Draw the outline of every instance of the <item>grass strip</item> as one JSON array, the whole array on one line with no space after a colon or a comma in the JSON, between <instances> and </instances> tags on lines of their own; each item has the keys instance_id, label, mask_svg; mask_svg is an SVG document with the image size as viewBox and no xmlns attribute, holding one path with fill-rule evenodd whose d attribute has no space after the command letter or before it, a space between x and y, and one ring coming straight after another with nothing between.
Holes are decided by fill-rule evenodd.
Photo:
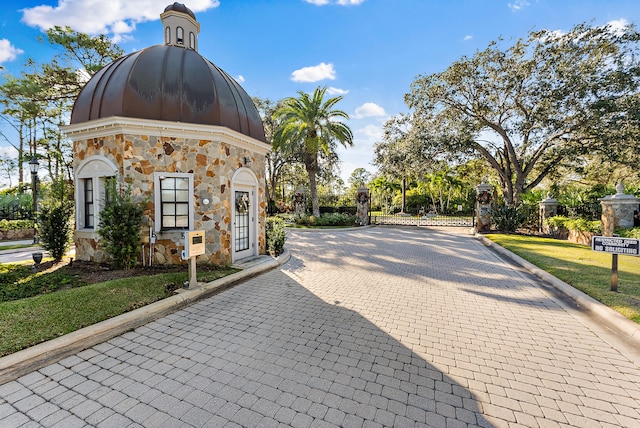
<instances>
[{"instance_id":1,"label":"grass strip","mask_svg":"<svg viewBox=\"0 0 640 428\"><path fill-rule=\"evenodd\" d=\"M146 276L138 276L125 278L58 291L23 299L0 303L0 357L74 331L171 296L175 290L188 280L188 272L173 272ZM197 276L199 281L209 282L237 271L237 269L221 268L220 270L203 272Z\"/></svg>"},{"instance_id":2,"label":"grass strip","mask_svg":"<svg viewBox=\"0 0 640 428\"><path fill-rule=\"evenodd\" d=\"M590 247L561 240L524 235L498 234L486 234L485 237L498 244L547 272L613 309L636 323L640 323L640 261L637 257L620 255L618 263L618 292L610 292L612 255L607 253L592 251Z\"/></svg>"}]
</instances>

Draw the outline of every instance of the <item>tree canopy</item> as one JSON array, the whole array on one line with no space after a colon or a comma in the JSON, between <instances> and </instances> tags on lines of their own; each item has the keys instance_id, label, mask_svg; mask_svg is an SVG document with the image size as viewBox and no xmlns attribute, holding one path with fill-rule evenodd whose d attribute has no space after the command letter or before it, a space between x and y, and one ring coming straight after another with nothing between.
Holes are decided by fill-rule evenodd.
<instances>
[{"instance_id":1,"label":"tree canopy","mask_svg":"<svg viewBox=\"0 0 640 428\"><path fill-rule=\"evenodd\" d=\"M285 154L294 154L302 161L308 174L313 215L320 216L317 187L317 175L320 170L319 157L323 156L331 162L335 157L335 150L337 142L347 147L353 145L353 134L348 125L340 120L349 118L347 113L334 107L343 98L339 96L325 99L326 87L318 87L311 95L298 90L298 97L291 97L284 100L282 106L275 111L274 118L278 126L273 139L273 147Z\"/></svg>"},{"instance_id":2,"label":"tree canopy","mask_svg":"<svg viewBox=\"0 0 640 428\"><path fill-rule=\"evenodd\" d=\"M634 27L616 28L612 26L592 27L581 23L566 34L544 30L530 33L527 39L520 39L507 48L501 48L502 41L492 43L485 49L472 56L459 59L442 72L420 76L413 82L405 100L412 112L410 138L420 142L423 151L444 159L454 156L483 158L496 172L506 203L516 204L523 193L537 185L560 166L575 165L582 162L582 155L606 149L612 158L629 151L638 151L631 142L636 140L640 124L638 86L640 82L638 47L639 34Z\"/></svg>"},{"instance_id":3,"label":"tree canopy","mask_svg":"<svg viewBox=\"0 0 640 428\"><path fill-rule=\"evenodd\" d=\"M61 176L66 171L70 176L70 143L59 133L59 126L66 122L68 114L76 97L88 79L103 66L124 54L123 50L113 43L105 35L91 36L77 32L68 27L55 27L47 31L46 39L58 52L49 63L39 64L29 59L20 77L5 75L3 83L0 87L0 103L3 107L1 113L2 119L12 127L16 138L3 135L18 153L18 167L19 183L23 182L23 162L30 157L36 156L48 161L44 164L53 180Z\"/></svg>"}]
</instances>

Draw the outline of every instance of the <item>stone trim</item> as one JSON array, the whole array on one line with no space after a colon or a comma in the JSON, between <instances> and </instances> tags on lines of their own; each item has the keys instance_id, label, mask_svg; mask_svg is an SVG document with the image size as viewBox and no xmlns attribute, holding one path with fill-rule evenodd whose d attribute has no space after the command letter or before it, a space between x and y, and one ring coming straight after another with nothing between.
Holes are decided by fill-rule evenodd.
<instances>
[{"instance_id":1,"label":"stone trim","mask_svg":"<svg viewBox=\"0 0 640 428\"><path fill-rule=\"evenodd\" d=\"M102 118L82 123L63 126L61 130L70 138L77 140L98 138L120 134L159 135L163 137L191 139L205 139L215 141L223 141L239 148L252 151L258 154L265 155L271 150L271 145L260 141L225 127L177 122L171 122L114 116L106 118Z\"/></svg>"}]
</instances>

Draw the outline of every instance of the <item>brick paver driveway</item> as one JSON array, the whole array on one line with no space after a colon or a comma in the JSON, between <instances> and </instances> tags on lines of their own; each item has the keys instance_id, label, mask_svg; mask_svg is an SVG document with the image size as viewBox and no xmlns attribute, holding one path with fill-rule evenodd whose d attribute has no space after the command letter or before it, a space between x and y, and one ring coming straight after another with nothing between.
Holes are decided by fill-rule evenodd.
<instances>
[{"instance_id":1,"label":"brick paver driveway","mask_svg":"<svg viewBox=\"0 0 640 428\"><path fill-rule=\"evenodd\" d=\"M357 231L291 232L287 241L293 257L282 269L269 272L214 297L0 387L0 426L170 426L279 426L312 427L436 426L441 427L496 426L640 427L640 368L596 334L597 328L526 275L508 265L470 236L455 230L371 228Z\"/></svg>"}]
</instances>

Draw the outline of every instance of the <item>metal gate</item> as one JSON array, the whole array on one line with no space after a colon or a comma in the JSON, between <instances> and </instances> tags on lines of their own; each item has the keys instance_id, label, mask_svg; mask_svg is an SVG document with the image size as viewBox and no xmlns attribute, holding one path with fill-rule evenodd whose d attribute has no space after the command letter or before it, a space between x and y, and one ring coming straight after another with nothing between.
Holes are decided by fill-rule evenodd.
<instances>
[{"instance_id":1,"label":"metal gate","mask_svg":"<svg viewBox=\"0 0 640 428\"><path fill-rule=\"evenodd\" d=\"M475 213L473 209L466 209L461 205L455 205L453 212L443 213L436 212L435 210L427 210L423 208L413 210L416 212L396 213L386 213L382 211L370 211L370 223L380 225L395 225L418 226L440 226L463 227L471 227L475 226ZM372 202L369 207L373 206Z\"/></svg>"},{"instance_id":2,"label":"metal gate","mask_svg":"<svg viewBox=\"0 0 640 428\"><path fill-rule=\"evenodd\" d=\"M404 213L400 214L385 214L373 212L370 217L372 224L383 225L395 225L418 226L454 226L473 227L475 223L475 218L473 213L456 215L442 215L436 214L414 215Z\"/></svg>"}]
</instances>

